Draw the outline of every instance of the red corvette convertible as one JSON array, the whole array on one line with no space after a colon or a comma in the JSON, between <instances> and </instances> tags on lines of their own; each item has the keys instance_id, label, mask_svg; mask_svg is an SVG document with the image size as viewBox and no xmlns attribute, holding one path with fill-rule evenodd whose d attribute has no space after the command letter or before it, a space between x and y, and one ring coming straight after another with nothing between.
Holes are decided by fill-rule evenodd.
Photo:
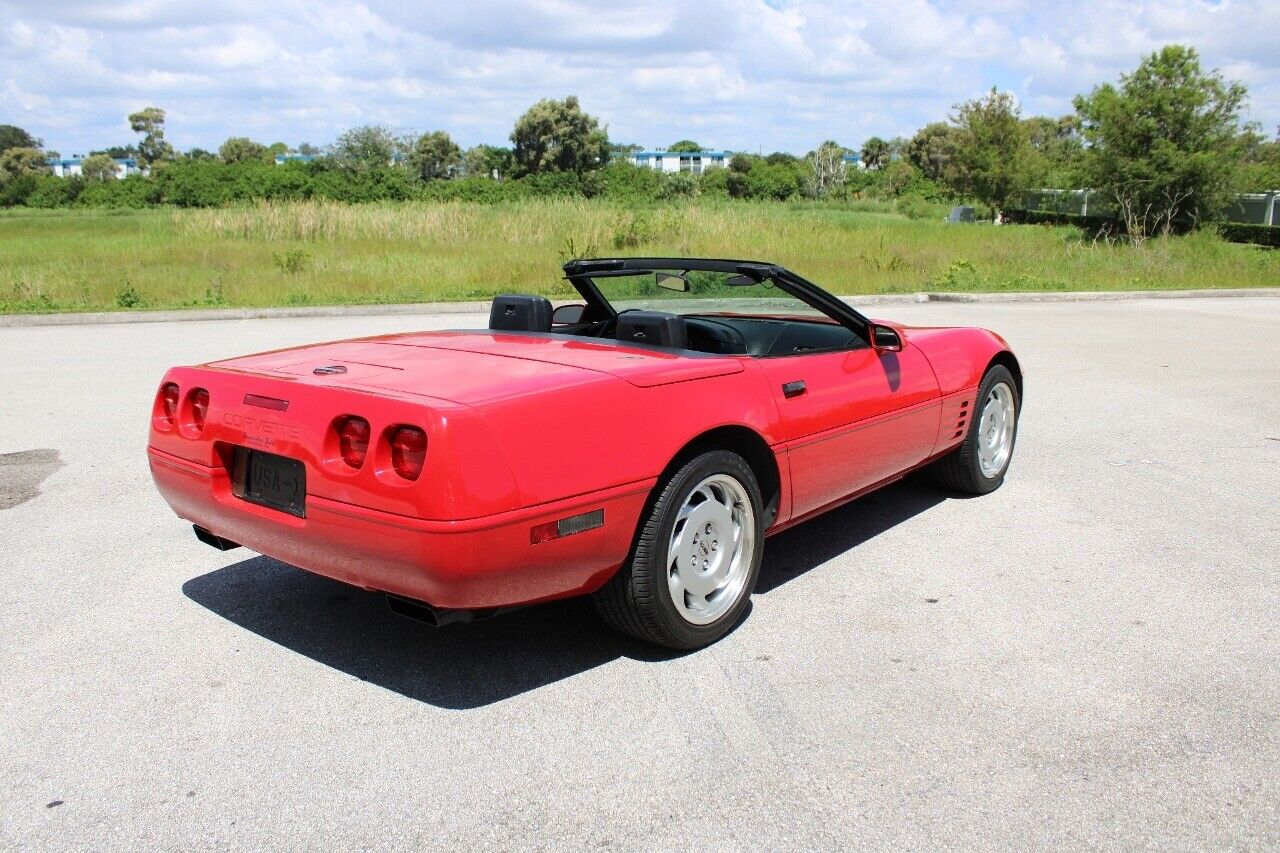
<instances>
[{"instance_id":1,"label":"red corvette convertible","mask_svg":"<svg viewBox=\"0 0 1280 853\"><path fill-rule=\"evenodd\" d=\"M204 542L224 549L243 545L301 568L387 595L393 609L437 624L465 620L533 602L590 593L604 619L629 635L674 648L695 648L718 640L741 618L757 578L766 537L928 465L951 488L981 495L1001 485L1013 452L1022 388L1019 364L1000 336L977 328L911 328L871 320L798 275L770 263L669 258L571 260L563 269L582 302L555 308L543 297L511 295L494 298L488 329L401 334L314 345L169 370L154 400L148 450L153 477L162 495Z\"/></svg>"}]
</instances>

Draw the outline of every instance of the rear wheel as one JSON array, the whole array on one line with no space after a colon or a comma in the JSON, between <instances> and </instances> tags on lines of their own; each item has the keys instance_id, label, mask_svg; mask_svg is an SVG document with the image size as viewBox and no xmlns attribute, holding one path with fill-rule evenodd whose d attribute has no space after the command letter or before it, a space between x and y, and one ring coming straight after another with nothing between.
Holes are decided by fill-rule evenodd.
<instances>
[{"instance_id":1,"label":"rear wheel","mask_svg":"<svg viewBox=\"0 0 1280 853\"><path fill-rule=\"evenodd\" d=\"M1020 409L1016 383L1010 371L1002 365L994 365L988 370L979 387L973 417L964 441L951 453L934 463L932 471L936 479L947 488L976 495L989 493L1001 485L1010 463L1016 438L1017 422Z\"/></svg>"},{"instance_id":2,"label":"rear wheel","mask_svg":"<svg viewBox=\"0 0 1280 853\"><path fill-rule=\"evenodd\" d=\"M597 610L610 625L641 640L677 649L693 649L713 643L734 627L746 608L759 571L763 540L763 518L761 492L752 470L739 455L726 451L710 451L693 458L667 479L642 520L630 559L593 598Z\"/></svg>"}]
</instances>

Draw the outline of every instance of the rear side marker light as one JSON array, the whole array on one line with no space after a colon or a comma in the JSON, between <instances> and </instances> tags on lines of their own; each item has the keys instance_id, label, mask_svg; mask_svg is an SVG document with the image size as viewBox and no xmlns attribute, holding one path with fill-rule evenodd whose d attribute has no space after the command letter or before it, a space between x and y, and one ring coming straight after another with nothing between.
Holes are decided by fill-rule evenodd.
<instances>
[{"instance_id":1,"label":"rear side marker light","mask_svg":"<svg viewBox=\"0 0 1280 853\"><path fill-rule=\"evenodd\" d=\"M347 417L338 426L338 433L340 454L344 462L353 468L359 468L363 465L368 449L370 434L370 427L366 420L356 417Z\"/></svg>"},{"instance_id":2,"label":"rear side marker light","mask_svg":"<svg viewBox=\"0 0 1280 853\"><path fill-rule=\"evenodd\" d=\"M210 400L209 392L205 389L199 388L191 392L190 397L192 418L192 422L197 432L202 431L206 421Z\"/></svg>"},{"instance_id":3,"label":"rear side marker light","mask_svg":"<svg viewBox=\"0 0 1280 853\"><path fill-rule=\"evenodd\" d=\"M425 433L417 427L397 427L392 435L391 442L391 459L393 469L405 480L416 481L421 474L425 458L427 441Z\"/></svg>"},{"instance_id":4,"label":"rear side marker light","mask_svg":"<svg viewBox=\"0 0 1280 853\"><path fill-rule=\"evenodd\" d=\"M599 509L590 512L538 525L531 528L530 540L532 544L539 544L601 527L604 523L604 509Z\"/></svg>"}]
</instances>

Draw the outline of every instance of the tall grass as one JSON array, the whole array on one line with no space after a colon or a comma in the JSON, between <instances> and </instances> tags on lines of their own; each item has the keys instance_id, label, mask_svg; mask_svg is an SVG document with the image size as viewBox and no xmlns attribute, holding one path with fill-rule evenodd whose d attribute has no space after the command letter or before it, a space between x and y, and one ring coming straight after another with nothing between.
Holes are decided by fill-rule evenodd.
<instances>
[{"instance_id":1,"label":"tall grass","mask_svg":"<svg viewBox=\"0 0 1280 853\"><path fill-rule=\"evenodd\" d=\"M908 220L885 205L864 209L809 203L781 204L701 201L638 209L596 200L544 199L499 205L420 203L351 205L320 201L196 210L6 212L0 215L0 311L100 310L114 308L345 303L479 299L507 290L569 295L558 268L568 257L596 255L688 255L747 258L779 262L841 294L935 290L982 291L1275 286L1280 280L1280 252L1223 242L1209 233L1149 242L1136 246L1089 242L1073 229L1032 226L951 225L938 220Z\"/></svg>"}]
</instances>

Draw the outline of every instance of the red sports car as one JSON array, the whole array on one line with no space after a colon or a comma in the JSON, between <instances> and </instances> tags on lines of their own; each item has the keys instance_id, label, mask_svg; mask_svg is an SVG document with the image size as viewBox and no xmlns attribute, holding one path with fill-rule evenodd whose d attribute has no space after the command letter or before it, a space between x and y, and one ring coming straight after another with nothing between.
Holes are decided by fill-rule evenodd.
<instances>
[{"instance_id":1,"label":"red sports car","mask_svg":"<svg viewBox=\"0 0 1280 853\"><path fill-rule=\"evenodd\" d=\"M771 263L673 258L572 260L563 269L582 302L555 307L542 296L508 295L493 299L488 329L401 334L301 347L169 370L154 400L148 450L153 477L164 498L204 542L223 549L243 545L298 567L387 595L393 609L437 624L465 620L534 602L589 593L607 622L643 640L684 650L715 642L739 621L755 584L766 537L928 465L948 487L980 495L1002 484L1014 446L1023 383L1018 361L998 334L975 328L912 328L872 320L798 275Z\"/></svg>"}]
</instances>

